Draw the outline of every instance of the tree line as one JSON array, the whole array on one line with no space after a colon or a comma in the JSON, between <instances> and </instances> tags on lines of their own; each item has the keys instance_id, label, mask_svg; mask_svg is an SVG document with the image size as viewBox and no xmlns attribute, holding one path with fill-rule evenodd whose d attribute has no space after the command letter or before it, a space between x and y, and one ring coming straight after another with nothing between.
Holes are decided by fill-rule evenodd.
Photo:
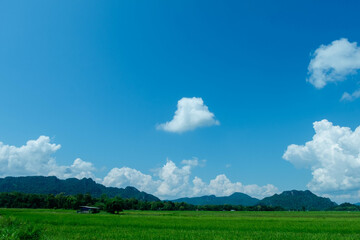
<instances>
[{"instance_id":1,"label":"tree line","mask_svg":"<svg viewBox=\"0 0 360 240\"><path fill-rule=\"evenodd\" d=\"M77 210L81 206L94 206L110 213L118 213L124 210L150 210L179 211L183 210L192 211L233 211L231 210L240 211L280 211L285 209L279 207L275 207L256 205L258 206L224 205L194 205L181 202L182 203L167 201L144 201L133 198L128 199L124 199L120 197L109 198L104 194L99 198L95 198L88 194L66 195L62 193L56 195L52 194L31 194L15 192L13 193L0 193L0 208L25 208L60 209L70 209Z\"/></svg>"}]
</instances>

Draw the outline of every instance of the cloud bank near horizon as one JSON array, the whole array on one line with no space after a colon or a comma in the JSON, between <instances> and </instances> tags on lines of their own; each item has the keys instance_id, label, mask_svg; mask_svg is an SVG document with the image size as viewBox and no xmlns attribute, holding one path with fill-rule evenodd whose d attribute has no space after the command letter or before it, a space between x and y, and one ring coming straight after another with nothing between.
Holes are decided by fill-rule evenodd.
<instances>
[{"instance_id":1,"label":"cloud bank near horizon","mask_svg":"<svg viewBox=\"0 0 360 240\"><path fill-rule=\"evenodd\" d=\"M180 133L193 130L197 128L216 125L220 125L219 121L215 119L214 113L210 112L207 107L204 103L202 98L198 98L194 97L192 98L188 98L184 97L178 101L177 105L177 109L174 116L172 120L161 124L157 125L157 129L169 132Z\"/></svg>"},{"instance_id":2,"label":"cloud bank near horizon","mask_svg":"<svg viewBox=\"0 0 360 240\"><path fill-rule=\"evenodd\" d=\"M335 126L326 119L314 122L313 126L315 133L311 140L302 145L290 144L282 157L297 167L301 167L310 169L313 177L307 186L312 191L337 199L357 200L360 196L360 126L353 131L347 127Z\"/></svg>"},{"instance_id":3,"label":"cloud bank near horizon","mask_svg":"<svg viewBox=\"0 0 360 240\"><path fill-rule=\"evenodd\" d=\"M41 136L35 140L30 140L24 145L20 147L6 145L0 141L0 176L5 176L10 175L14 176L35 175L56 176L60 178L69 178L73 177L77 178L90 177L96 179L94 174L95 168L92 163L83 161L79 158L75 159L72 165L68 166L64 166L58 165L55 159L51 156L62 147L60 144L56 144L50 143L50 138L47 136Z\"/></svg>"},{"instance_id":4,"label":"cloud bank near horizon","mask_svg":"<svg viewBox=\"0 0 360 240\"><path fill-rule=\"evenodd\" d=\"M191 171L195 166L193 161L186 160L182 161L183 167L178 167L172 160L167 160L166 164L155 172L155 176L147 175L133 169L127 167L117 168L113 168L105 178L103 182L105 186L123 187L129 185L134 186L146 192L152 193L162 199L173 199L179 197L190 197L207 195L226 196L230 195L235 192L241 192L257 198L261 198L272 195L278 192L278 190L274 185L268 184L264 186L259 186L255 184L251 185L244 185L240 182L232 182L223 174L218 175L208 183L205 182L200 178L196 176L192 178Z\"/></svg>"},{"instance_id":5,"label":"cloud bank near horizon","mask_svg":"<svg viewBox=\"0 0 360 240\"><path fill-rule=\"evenodd\" d=\"M45 136L41 136L35 140L30 140L24 145L19 147L8 145L0 142L0 177L11 176L25 176L32 175L55 176L62 179L73 177L80 179L85 177L92 178L97 182L107 186L120 187L133 186L143 191L153 194L162 199L174 199L180 197L187 197L207 195L213 194L219 196L225 196L230 195L235 192L242 192L253 197L261 198L272 195L278 192L277 188L270 184L259 186L255 184L249 185L245 185L240 182L233 182L223 174L218 175L207 183L197 176L192 177L192 169L199 166L203 166L205 161L200 161L196 158L182 160L180 168L173 161L169 160L152 175L145 174L135 169L127 167L115 168L111 169L104 179L96 178L96 169L92 163L84 161L79 158L75 159L72 165L66 166L58 164L53 156L61 147L61 145L52 143L49 137Z\"/></svg>"}]
</instances>

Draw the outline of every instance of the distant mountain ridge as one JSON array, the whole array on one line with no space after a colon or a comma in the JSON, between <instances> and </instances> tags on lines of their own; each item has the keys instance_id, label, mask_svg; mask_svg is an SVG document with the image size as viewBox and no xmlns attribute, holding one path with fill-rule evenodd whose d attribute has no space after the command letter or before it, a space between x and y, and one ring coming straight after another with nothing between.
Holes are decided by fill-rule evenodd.
<instances>
[{"instance_id":1,"label":"distant mountain ridge","mask_svg":"<svg viewBox=\"0 0 360 240\"><path fill-rule=\"evenodd\" d=\"M0 192L17 192L39 194L56 194L63 193L67 195L85 194L88 193L95 197L100 197L103 193L110 197L119 196L123 198L133 198L145 201L161 201L157 197L132 187L120 188L110 187L106 187L101 184L97 183L90 178L84 178L80 180L75 178L71 178L64 180L59 179L53 176L49 177L39 176L30 176L26 177L10 177L0 178ZM175 202L183 202L194 205L236 205L249 206L260 205L276 207L281 207L287 210L325 210L332 209L337 210L337 204L333 202L328 198L320 197L307 190L303 191L292 190L283 192L260 200L238 192L228 196L217 197L213 195L199 197L185 198L181 198L170 201ZM338 208L340 209L354 207L345 205Z\"/></svg>"},{"instance_id":2,"label":"distant mountain ridge","mask_svg":"<svg viewBox=\"0 0 360 240\"><path fill-rule=\"evenodd\" d=\"M360 206L355 204L347 203L343 203L330 209L332 211L360 211Z\"/></svg>"},{"instance_id":3,"label":"distant mountain ridge","mask_svg":"<svg viewBox=\"0 0 360 240\"><path fill-rule=\"evenodd\" d=\"M214 195L205 196L199 197L185 198L181 198L173 200L170 201L175 202L184 202L189 204L198 205L226 205L224 204L234 205L251 206L256 205L259 201L259 199L253 198L246 194L237 192L229 196L217 197Z\"/></svg>"},{"instance_id":4,"label":"distant mountain ridge","mask_svg":"<svg viewBox=\"0 0 360 240\"><path fill-rule=\"evenodd\" d=\"M62 180L54 176L47 177L43 176L28 176L26 177L10 177L0 178L0 192L17 192L39 194L56 194L63 193L66 195L84 194L88 193L95 197L99 197L103 194L105 194L109 197L121 196L123 198L133 198L145 201L160 201L158 198L145 192L142 192L133 187L120 188L110 187L105 187L104 185L97 183L90 178L84 178L80 180L75 178L71 178Z\"/></svg>"},{"instance_id":5,"label":"distant mountain ridge","mask_svg":"<svg viewBox=\"0 0 360 240\"><path fill-rule=\"evenodd\" d=\"M314 194L308 190L304 191L293 190L291 191L285 191L280 194L276 194L270 197L266 197L259 202L260 205L271 206L278 206L282 207L287 210L326 210L337 206L336 202L332 202L329 198L320 197Z\"/></svg>"},{"instance_id":6,"label":"distant mountain ridge","mask_svg":"<svg viewBox=\"0 0 360 240\"><path fill-rule=\"evenodd\" d=\"M170 201L175 202L184 202L189 204L198 205L223 205L227 204L234 205L250 206L259 205L275 207L281 207L287 210L325 210L332 209L337 210L337 204L333 202L328 198L320 197L314 194L310 190L303 191L294 190L290 191L285 191L280 194L274 194L273 196L267 197L261 200L251 197L243 193L235 193L229 196L221 197L217 197L213 195L199 197L187 198L181 198Z\"/></svg>"}]
</instances>

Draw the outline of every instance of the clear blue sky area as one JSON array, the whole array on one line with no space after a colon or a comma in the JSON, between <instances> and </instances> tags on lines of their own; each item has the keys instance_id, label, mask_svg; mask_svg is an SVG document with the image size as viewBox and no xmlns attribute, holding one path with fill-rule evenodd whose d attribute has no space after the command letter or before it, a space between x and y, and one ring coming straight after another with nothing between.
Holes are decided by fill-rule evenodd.
<instances>
[{"instance_id":1,"label":"clear blue sky area","mask_svg":"<svg viewBox=\"0 0 360 240\"><path fill-rule=\"evenodd\" d=\"M225 174L231 181L259 185L274 184L280 191L294 189L305 190L312 177L311 169L297 167L282 158L289 144L302 145L314 136L313 122L326 119L336 125L350 127L353 131L359 124L360 100L348 102L340 101L343 92L352 92L358 88L359 75L353 74L344 81L329 84L321 90L307 82L309 64L316 49L344 37L351 42L360 42L360 1L110 1L74 0L52 1L0 1L0 143L18 147L42 135L49 136L52 143L61 144L61 148L53 156L59 165L71 165L76 157L91 163L97 168L96 177L104 178L112 168L129 167L150 175L165 164L167 158L181 167L181 160L196 158L207 161L204 165L193 169L192 174L207 182L220 174ZM179 133L160 131L156 126L172 119L177 108L177 102L184 97L201 97L220 124Z\"/></svg>"}]
</instances>

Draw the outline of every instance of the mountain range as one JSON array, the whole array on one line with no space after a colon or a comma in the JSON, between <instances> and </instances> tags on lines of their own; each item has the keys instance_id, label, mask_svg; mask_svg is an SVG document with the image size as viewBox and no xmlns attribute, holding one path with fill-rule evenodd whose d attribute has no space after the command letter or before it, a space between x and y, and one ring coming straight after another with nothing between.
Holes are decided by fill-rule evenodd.
<instances>
[{"instance_id":1,"label":"mountain range","mask_svg":"<svg viewBox=\"0 0 360 240\"><path fill-rule=\"evenodd\" d=\"M235 193L227 197L217 197L213 195L200 197L187 198L183 198L172 200L174 202L185 202L189 204L198 205L222 205L226 204L235 205L250 206L259 205L277 207L281 207L287 210L327 210L338 205L327 198L320 197L307 190L303 191L291 190L293 191L284 191L283 193L274 195L260 200L249 196L243 193Z\"/></svg>"},{"instance_id":2,"label":"mountain range","mask_svg":"<svg viewBox=\"0 0 360 240\"><path fill-rule=\"evenodd\" d=\"M103 185L97 183L90 178L84 178L80 180L75 178L71 178L64 180L59 179L53 176L48 177L40 176L29 176L25 177L10 177L0 178L0 192L17 192L39 194L56 194L63 193L66 195L75 195L80 193L83 194L89 193L94 197L99 197L103 194L105 194L109 197L119 196L123 198L133 198L146 201L160 201L158 198L150 194L140 191L133 187L120 188L110 187L106 187Z\"/></svg>"},{"instance_id":3,"label":"mountain range","mask_svg":"<svg viewBox=\"0 0 360 240\"><path fill-rule=\"evenodd\" d=\"M330 209L332 211L360 211L360 206L357 204L343 203L341 204L336 206Z\"/></svg>"},{"instance_id":4,"label":"mountain range","mask_svg":"<svg viewBox=\"0 0 360 240\"><path fill-rule=\"evenodd\" d=\"M186 198L178 198L180 199L170 200L173 202L184 202L189 204L198 205L222 205L226 204L233 205L252 206L257 204L260 200L255 198L250 197L250 196L243 193L236 192L229 196L220 197L216 197L215 195L204 196L200 197Z\"/></svg>"},{"instance_id":5,"label":"mountain range","mask_svg":"<svg viewBox=\"0 0 360 240\"><path fill-rule=\"evenodd\" d=\"M10 177L0 178L0 192L17 192L39 194L55 194L63 193L67 195L85 194L88 193L95 197L100 197L103 193L110 197L119 196L123 198L133 198L145 201L161 201L157 197L129 186L125 188L107 187L94 181L90 178L84 178L80 180L75 178L71 178L64 180L59 179L53 176L49 177L39 176L30 176L26 177ZM320 197L307 190L303 191L291 190L293 191L285 191L280 194L274 194L273 196L267 197L261 200L251 197L243 193L236 192L229 196L217 197L213 195L199 197L185 198L181 198L170 201L174 202L183 202L194 205L236 205L249 206L260 205L276 207L281 207L287 210L325 210L334 208L338 205L328 198ZM344 206L348 208L349 206Z\"/></svg>"}]
</instances>

